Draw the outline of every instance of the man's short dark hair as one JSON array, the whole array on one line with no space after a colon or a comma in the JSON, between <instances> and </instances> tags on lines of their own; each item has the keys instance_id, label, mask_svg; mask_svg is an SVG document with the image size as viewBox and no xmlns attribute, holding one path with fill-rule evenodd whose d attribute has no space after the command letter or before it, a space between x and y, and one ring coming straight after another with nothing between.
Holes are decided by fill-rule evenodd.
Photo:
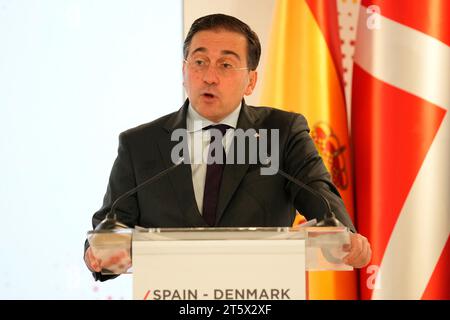
<instances>
[{"instance_id":1,"label":"man's short dark hair","mask_svg":"<svg viewBox=\"0 0 450 320\"><path fill-rule=\"evenodd\" d=\"M184 42L183 49L184 58L186 59L188 54L191 42L193 37L197 32L211 30L224 30L238 33L244 35L247 40L247 54L248 68L251 70L255 70L258 65L261 53L261 47L259 39L256 33L245 23L235 17L223 14L212 14L197 19L193 23L188 33Z\"/></svg>"}]
</instances>

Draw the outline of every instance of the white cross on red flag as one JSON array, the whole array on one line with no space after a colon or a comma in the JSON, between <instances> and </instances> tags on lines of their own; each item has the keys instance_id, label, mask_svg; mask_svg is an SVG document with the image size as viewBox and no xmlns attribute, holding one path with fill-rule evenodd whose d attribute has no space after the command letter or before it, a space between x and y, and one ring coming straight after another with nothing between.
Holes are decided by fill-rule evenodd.
<instances>
[{"instance_id":1,"label":"white cross on red flag","mask_svg":"<svg viewBox=\"0 0 450 320\"><path fill-rule=\"evenodd\" d=\"M450 225L450 122L449 118L450 92L450 2L446 0L413 0L409 1L375 0L370 1L362 0L357 31L353 73L352 104L352 138L354 150L357 227L359 232L368 237L372 246L373 256L370 266L361 272L360 288L363 299L450 299L450 245L449 241Z\"/></svg>"}]
</instances>

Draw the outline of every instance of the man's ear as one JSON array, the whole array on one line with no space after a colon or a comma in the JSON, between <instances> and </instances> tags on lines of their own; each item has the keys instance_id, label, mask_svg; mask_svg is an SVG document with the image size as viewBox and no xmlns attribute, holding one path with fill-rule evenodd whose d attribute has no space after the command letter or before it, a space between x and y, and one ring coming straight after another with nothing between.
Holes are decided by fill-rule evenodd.
<instances>
[{"instance_id":1,"label":"man's ear","mask_svg":"<svg viewBox=\"0 0 450 320\"><path fill-rule=\"evenodd\" d=\"M253 91L256 85L257 79L257 71L250 71L249 74L249 81L247 85L246 89L244 92L244 93L246 96L250 95Z\"/></svg>"},{"instance_id":2,"label":"man's ear","mask_svg":"<svg viewBox=\"0 0 450 320\"><path fill-rule=\"evenodd\" d=\"M183 86L185 86L185 82L186 70L186 62L183 61L182 70L183 82Z\"/></svg>"}]
</instances>

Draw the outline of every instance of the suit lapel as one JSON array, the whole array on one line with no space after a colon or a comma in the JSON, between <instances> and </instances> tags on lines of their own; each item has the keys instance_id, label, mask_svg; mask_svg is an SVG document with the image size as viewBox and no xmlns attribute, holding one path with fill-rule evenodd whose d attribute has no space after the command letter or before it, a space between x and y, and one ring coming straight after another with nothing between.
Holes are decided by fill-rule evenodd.
<instances>
[{"instance_id":1,"label":"suit lapel","mask_svg":"<svg viewBox=\"0 0 450 320\"><path fill-rule=\"evenodd\" d=\"M226 208L246 173L250 164L246 163L247 164L227 164L224 169L219 195L218 206L216 213L216 224L219 222ZM244 131L251 128L258 130L259 128L256 124L258 118L251 108L248 107L243 99L242 103L242 107L237 124L237 128L243 129ZM230 147L235 149L235 139ZM247 145L245 152L248 153L249 149Z\"/></svg>"},{"instance_id":2,"label":"suit lapel","mask_svg":"<svg viewBox=\"0 0 450 320\"><path fill-rule=\"evenodd\" d=\"M181 164L179 168L170 173L169 177L175 192L176 200L178 201L183 219L188 226L206 226L206 223L203 219L198 209L194 194L191 168L190 164ZM167 136L158 139L158 146L164 163L167 168L173 165L171 158L171 151L180 141L171 141L170 137L173 131L177 129L186 129L186 115L189 102L187 99L183 106L179 111L169 118L164 127L167 132ZM186 159L190 155L183 155Z\"/></svg>"}]
</instances>

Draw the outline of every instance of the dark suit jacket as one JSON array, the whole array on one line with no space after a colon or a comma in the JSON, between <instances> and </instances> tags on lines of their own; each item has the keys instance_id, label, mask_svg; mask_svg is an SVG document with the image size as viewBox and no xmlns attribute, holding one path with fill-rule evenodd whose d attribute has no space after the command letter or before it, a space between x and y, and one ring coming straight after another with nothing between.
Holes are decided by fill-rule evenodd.
<instances>
[{"instance_id":1,"label":"dark suit jacket","mask_svg":"<svg viewBox=\"0 0 450 320\"><path fill-rule=\"evenodd\" d=\"M260 175L260 164L227 164L224 170L219 199L215 225L219 227L251 227L292 226L296 209L308 219L322 220L327 208L319 198L289 182L280 175ZM318 191L328 199L337 218L354 232L354 227L336 188L333 184L309 134L307 122L302 115L265 107L248 106L243 102L237 125L240 129L279 129L279 142L280 168ZM120 134L118 154L113 166L102 208L93 215L93 228L104 218L116 198L150 177L171 166L171 150L179 141L171 141L171 133L178 128L186 128L186 114L189 103L187 99L180 110L151 122L129 130ZM199 212L194 194L190 164L183 164L163 178L122 202L117 211L118 220L131 227L137 225L145 227L207 227L206 223Z\"/></svg>"}]
</instances>

